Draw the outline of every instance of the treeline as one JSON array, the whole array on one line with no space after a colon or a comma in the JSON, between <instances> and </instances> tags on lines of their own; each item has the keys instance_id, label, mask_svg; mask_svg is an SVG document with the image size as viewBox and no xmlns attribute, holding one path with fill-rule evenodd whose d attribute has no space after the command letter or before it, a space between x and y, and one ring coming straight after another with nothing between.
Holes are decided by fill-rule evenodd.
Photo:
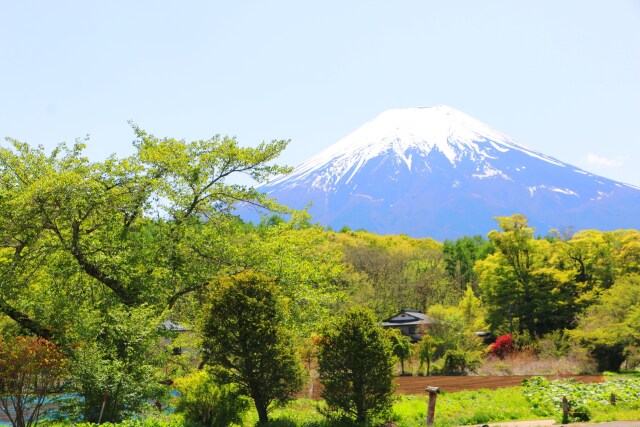
<instances>
[{"instance_id":1,"label":"treeline","mask_svg":"<svg viewBox=\"0 0 640 427\"><path fill-rule=\"evenodd\" d=\"M411 239L405 236L378 236L362 231L357 232L329 233L327 239L339 247L348 266L360 275L358 285L352 289L351 301L371 307L381 319L402 308L415 308L462 328L493 331L494 335L512 334L523 344L532 344L551 333L564 339L571 338L588 350L595 359L599 370L618 370L625 359L633 364L638 360L640 284L640 232L633 230L602 231L584 230L579 232L551 230L544 236L537 236L523 215L515 214L508 217L496 217L497 229L489 233L487 239L481 236L465 237L440 243L427 239Z\"/></svg>"},{"instance_id":2,"label":"treeline","mask_svg":"<svg viewBox=\"0 0 640 427\"><path fill-rule=\"evenodd\" d=\"M260 275L262 282L273 284L284 309L278 316L304 357L314 354L309 342L325 321L355 306L369 307L380 320L404 308L420 309L443 321L434 333L442 350L465 350L473 331L490 330L497 334L512 333L533 340L555 331L567 332L598 359L601 368L618 368L623 359L631 360L640 341L639 293L640 235L634 230L608 232L584 231L571 235L554 231L540 239L520 215L498 218L497 232L445 242L401 236L379 236L363 231L331 231L311 223L308 215L281 206L249 186L229 183L233 176L245 174L259 182L289 170L273 163L288 141L264 143L255 148L242 148L234 139L217 137L193 142L157 138L135 127L134 155L95 162L83 156L84 144L61 145L52 152L11 139L0 150L0 328L4 344L25 336L46 340L63 354L68 371L63 383L78 400L67 408L73 417L93 421L118 420L141 411L148 402L165 398L168 383L202 365L206 358L200 353L203 322L224 283L244 275ZM288 222L273 216L257 224L245 223L233 213L237 205L262 207L292 217ZM180 325L193 332L178 337L174 325ZM194 349L178 357L178 347Z\"/></svg>"}]
</instances>

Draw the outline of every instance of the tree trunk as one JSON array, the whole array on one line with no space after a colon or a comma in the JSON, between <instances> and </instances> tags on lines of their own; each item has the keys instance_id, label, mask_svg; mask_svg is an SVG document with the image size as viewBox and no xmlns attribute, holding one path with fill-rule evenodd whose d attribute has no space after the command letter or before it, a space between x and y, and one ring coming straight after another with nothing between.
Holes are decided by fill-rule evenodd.
<instances>
[{"instance_id":1,"label":"tree trunk","mask_svg":"<svg viewBox=\"0 0 640 427\"><path fill-rule=\"evenodd\" d=\"M257 412L258 412L259 420L259 424L263 425L262 424L266 425L269 421L268 416L267 405L263 402L256 400L254 400Z\"/></svg>"}]
</instances>

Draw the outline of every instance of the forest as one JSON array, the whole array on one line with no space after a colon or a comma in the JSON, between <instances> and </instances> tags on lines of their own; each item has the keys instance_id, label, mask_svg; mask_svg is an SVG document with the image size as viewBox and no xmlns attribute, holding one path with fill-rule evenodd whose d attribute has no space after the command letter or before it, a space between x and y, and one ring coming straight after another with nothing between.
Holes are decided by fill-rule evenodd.
<instances>
[{"instance_id":1,"label":"forest","mask_svg":"<svg viewBox=\"0 0 640 427\"><path fill-rule=\"evenodd\" d=\"M89 421L120 421L139 413L152 402L163 405L174 385L193 388L203 368L221 384L220 396L248 395L264 413L283 396L290 398L320 350L340 338L326 325L335 317L352 314L354 322L380 321L404 308L420 310L441 321L420 344L398 343L394 349L400 360L417 354L421 364L414 374L472 373L485 361L513 351L579 358L585 371L597 372L633 368L640 363L640 233L636 230L533 230L521 214L495 218L497 227L486 236L470 236L442 242L399 235L376 235L363 230L332 230L315 224L305 211L293 211L235 179L243 174L260 183L290 170L274 163L288 142L277 140L247 149L228 136L190 142L153 136L133 125L135 154L93 162L84 155L85 142L59 146L51 152L10 139L0 151L0 371L14 373L26 358L18 350L44 355L40 362L52 383L65 388L64 417ZM223 349L232 348L239 334L247 346L280 351L253 361L248 373L262 362L266 373L278 360L277 372L289 379L292 389L278 388L270 398L256 396L250 373L243 374L237 354L225 358ZM237 206L269 209L272 213L257 223L244 222L234 211ZM489 332L503 344L502 350L484 345L475 332ZM190 333L182 334L168 325L179 325ZM282 384L284 379L276 377L263 381ZM362 316L353 314L355 308L364 309Z\"/></svg>"}]
</instances>

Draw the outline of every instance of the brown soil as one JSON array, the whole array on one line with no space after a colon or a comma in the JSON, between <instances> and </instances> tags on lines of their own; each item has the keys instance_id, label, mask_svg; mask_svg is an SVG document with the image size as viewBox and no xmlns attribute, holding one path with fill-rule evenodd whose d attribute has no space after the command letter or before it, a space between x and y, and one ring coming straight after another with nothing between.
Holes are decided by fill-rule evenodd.
<instances>
[{"instance_id":1,"label":"brown soil","mask_svg":"<svg viewBox=\"0 0 640 427\"><path fill-rule=\"evenodd\" d=\"M517 376L407 376L396 377L395 382L397 385L396 394L417 395L425 395L425 389L427 386L438 387L445 392L454 392L466 390L493 389L518 386L522 384L522 379L527 379L533 376L519 375ZM571 378L584 383L595 383L605 381L601 375L578 375L570 376L550 375L545 377L550 379ZM314 381L313 385L301 396L318 400L320 396L321 385L318 381Z\"/></svg>"}]
</instances>

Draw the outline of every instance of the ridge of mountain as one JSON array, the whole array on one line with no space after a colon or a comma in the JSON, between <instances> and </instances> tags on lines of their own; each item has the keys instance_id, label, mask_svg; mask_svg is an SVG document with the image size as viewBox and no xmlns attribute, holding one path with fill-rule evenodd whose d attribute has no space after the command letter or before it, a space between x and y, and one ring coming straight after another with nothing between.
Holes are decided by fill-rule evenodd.
<instances>
[{"instance_id":1,"label":"ridge of mountain","mask_svg":"<svg viewBox=\"0 0 640 427\"><path fill-rule=\"evenodd\" d=\"M598 176L526 147L479 121L455 109L442 105L423 107L387 110L331 146L297 166L292 172L257 188L282 203L298 209L312 203L310 210L314 221L337 229L345 225L353 229L363 228L381 234L407 234L414 237L455 238L464 235L484 234L497 226L492 217L523 213L542 235L552 228L599 229L639 228L640 188Z\"/></svg>"}]
</instances>

